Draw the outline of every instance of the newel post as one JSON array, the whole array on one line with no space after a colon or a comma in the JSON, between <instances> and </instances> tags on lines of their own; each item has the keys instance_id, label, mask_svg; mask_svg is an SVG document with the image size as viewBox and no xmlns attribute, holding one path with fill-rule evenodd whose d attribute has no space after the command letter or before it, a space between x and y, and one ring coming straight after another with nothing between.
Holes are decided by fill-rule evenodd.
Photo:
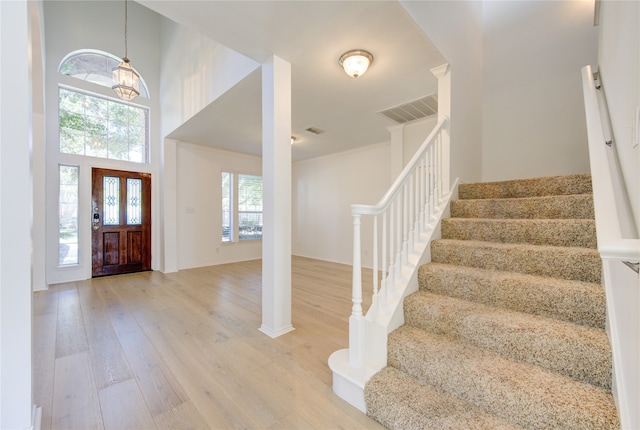
<instances>
[{"instance_id":1,"label":"newel post","mask_svg":"<svg viewBox=\"0 0 640 430\"><path fill-rule=\"evenodd\" d=\"M431 69L432 74L438 79L438 122L447 118L447 122L443 127L441 135L442 175L442 185L441 192L448 192L450 188L450 129L451 107L451 71L448 63L446 63Z\"/></svg>"},{"instance_id":2,"label":"newel post","mask_svg":"<svg viewBox=\"0 0 640 430\"><path fill-rule=\"evenodd\" d=\"M354 232L353 255L352 301L352 313L349 319L349 358L350 366L356 368L362 367L364 358L364 320L362 306L362 287L361 264L361 250L360 237L361 215L354 213Z\"/></svg>"}]
</instances>

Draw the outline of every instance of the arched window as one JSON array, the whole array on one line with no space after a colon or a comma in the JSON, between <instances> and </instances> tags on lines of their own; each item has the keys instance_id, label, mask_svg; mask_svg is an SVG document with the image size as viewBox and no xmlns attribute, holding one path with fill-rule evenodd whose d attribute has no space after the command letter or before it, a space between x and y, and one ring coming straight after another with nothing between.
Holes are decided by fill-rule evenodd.
<instances>
[{"instance_id":1,"label":"arched window","mask_svg":"<svg viewBox=\"0 0 640 430\"><path fill-rule=\"evenodd\" d=\"M60 64L58 72L65 75L91 82L110 88L112 85L112 70L123 60L113 55L102 51L86 49L72 52L65 57ZM140 81L140 97L149 98L147 86L141 76Z\"/></svg>"},{"instance_id":2,"label":"arched window","mask_svg":"<svg viewBox=\"0 0 640 430\"><path fill-rule=\"evenodd\" d=\"M61 153L113 159L139 163L148 163L149 151L149 109L144 106L120 100L113 93L113 98L74 88L66 85L59 87L59 148ZM111 88L112 69L119 64L120 59L109 53L93 50L80 50L68 54L62 61L59 67L59 73L106 87ZM148 91L144 80L140 77L140 97L148 98Z\"/></svg>"}]
</instances>

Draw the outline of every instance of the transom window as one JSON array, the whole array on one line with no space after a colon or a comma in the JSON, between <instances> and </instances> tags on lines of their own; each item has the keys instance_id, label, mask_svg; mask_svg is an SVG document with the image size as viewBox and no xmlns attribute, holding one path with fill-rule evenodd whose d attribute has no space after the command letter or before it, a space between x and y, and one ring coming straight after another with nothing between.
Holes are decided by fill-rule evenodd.
<instances>
[{"instance_id":1,"label":"transom window","mask_svg":"<svg viewBox=\"0 0 640 430\"><path fill-rule=\"evenodd\" d=\"M129 161L143 163L147 162L148 130L148 109L64 88L59 88L59 126L60 152L65 153Z\"/></svg>"},{"instance_id":2,"label":"transom window","mask_svg":"<svg viewBox=\"0 0 640 430\"><path fill-rule=\"evenodd\" d=\"M62 61L58 69L59 73L110 88L112 87L112 70L123 60L113 55L105 52L94 50L80 50L68 54ZM149 98L148 91L143 79L141 77L140 88L140 97Z\"/></svg>"}]
</instances>

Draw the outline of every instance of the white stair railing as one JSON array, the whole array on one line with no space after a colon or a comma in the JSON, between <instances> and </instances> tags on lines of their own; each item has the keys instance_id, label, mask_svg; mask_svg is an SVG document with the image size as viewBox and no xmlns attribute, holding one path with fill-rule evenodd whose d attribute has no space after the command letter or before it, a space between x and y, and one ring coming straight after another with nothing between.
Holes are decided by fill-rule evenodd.
<instances>
[{"instance_id":1,"label":"white stair railing","mask_svg":"<svg viewBox=\"0 0 640 430\"><path fill-rule=\"evenodd\" d=\"M354 368L362 367L367 360L380 361L380 357L372 357L375 353L371 347L371 339L364 339L371 336L373 330L368 330L367 324L377 323L380 318L389 318L394 310L394 305L402 294L409 276L406 272L415 268L418 253L416 247L425 234L428 224L433 221L436 211L449 192L448 169L448 147L444 146L447 120L443 119L438 123L386 194L377 205L351 205L354 225L352 312L349 321L349 363ZM371 306L365 318L362 306L363 290L361 272L362 272L361 219L367 216L372 217L373 227L371 232L372 240L371 266L373 269L372 296Z\"/></svg>"},{"instance_id":2,"label":"white stair railing","mask_svg":"<svg viewBox=\"0 0 640 430\"><path fill-rule=\"evenodd\" d=\"M430 261L429 244L431 240L438 237L440 221L448 210L450 201L457 190L457 180L450 186L450 161L449 116L451 112L451 80L449 64L443 64L430 70L438 80L438 123L377 205L352 205L352 211L354 228L353 258L352 310L349 320L349 347L334 352L329 358L329 366L333 373L333 389L336 394L365 413L364 388L369 378L387 364L387 335L403 323L402 301L404 297L418 289L417 275L419 266ZM371 289L363 293L362 276L362 253L369 259L365 263L365 267L374 269ZM363 310L363 294L371 295L371 304L368 310Z\"/></svg>"},{"instance_id":3,"label":"white stair railing","mask_svg":"<svg viewBox=\"0 0 640 430\"><path fill-rule=\"evenodd\" d=\"M614 375L614 394L617 403L622 429L640 429L640 411L637 406L640 402L640 312L640 285L637 271L640 258L640 244L621 176L615 145L609 127L606 101L601 84L596 85L590 65L582 69L583 89L593 190L598 252L602 258L603 278L607 304L607 328L612 348Z\"/></svg>"},{"instance_id":4,"label":"white stair railing","mask_svg":"<svg viewBox=\"0 0 640 430\"><path fill-rule=\"evenodd\" d=\"M451 188L449 182L449 155L448 118L442 118L377 205L351 205L354 226L353 259L352 312L349 321L349 348L334 352L329 359L329 365L333 372L333 384L334 392L364 412L366 408L364 404L363 389L367 380L386 365L387 355L387 335L403 323L402 302L403 298L417 289L417 270L420 265L429 261L428 245L439 230L439 225L457 188L457 179ZM373 270L370 307L366 313L363 309L362 261L361 226L365 217L370 217L372 226L370 233L372 251L370 263Z\"/></svg>"}]
</instances>

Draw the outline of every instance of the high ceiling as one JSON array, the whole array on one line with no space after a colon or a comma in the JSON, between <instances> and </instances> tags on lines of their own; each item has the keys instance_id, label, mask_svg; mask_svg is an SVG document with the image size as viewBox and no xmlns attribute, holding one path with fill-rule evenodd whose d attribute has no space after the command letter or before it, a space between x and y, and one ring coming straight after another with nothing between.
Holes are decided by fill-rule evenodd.
<instances>
[{"instance_id":1,"label":"high ceiling","mask_svg":"<svg viewBox=\"0 0 640 430\"><path fill-rule=\"evenodd\" d=\"M388 127L396 123L377 112L436 93L437 83L430 70L446 61L397 1L173 1L139 0L141 4L226 46L260 63L275 55L291 63L292 77L292 134L298 138L292 149L292 160L298 161L389 140ZM261 155L261 73L258 69L171 134L171 138L256 155ZM366 49L374 55L374 61L368 72L357 79L349 78L337 63L341 54L352 49ZM317 135L305 130L311 126L325 132Z\"/></svg>"}]
</instances>

